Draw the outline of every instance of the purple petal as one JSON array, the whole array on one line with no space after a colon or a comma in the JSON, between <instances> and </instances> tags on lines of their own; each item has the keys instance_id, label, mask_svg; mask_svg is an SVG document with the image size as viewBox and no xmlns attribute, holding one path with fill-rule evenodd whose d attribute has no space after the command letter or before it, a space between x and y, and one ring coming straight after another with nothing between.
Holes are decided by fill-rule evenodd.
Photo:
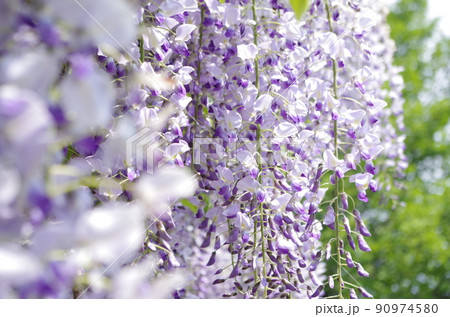
<instances>
[{"instance_id":1,"label":"purple petal","mask_svg":"<svg viewBox=\"0 0 450 317\"><path fill-rule=\"evenodd\" d=\"M356 246L354 241L352 237L352 236L347 234L347 239L351 248L354 250L356 250Z\"/></svg>"},{"instance_id":2,"label":"purple petal","mask_svg":"<svg viewBox=\"0 0 450 317\"><path fill-rule=\"evenodd\" d=\"M363 202L367 202L369 201L366 195L365 191L360 191L362 192L359 192L357 196L359 200Z\"/></svg>"},{"instance_id":3,"label":"purple petal","mask_svg":"<svg viewBox=\"0 0 450 317\"><path fill-rule=\"evenodd\" d=\"M236 217L237 214L240 210L240 204L238 203L237 203L230 205L222 214L228 218L232 218Z\"/></svg>"},{"instance_id":4,"label":"purple petal","mask_svg":"<svg viewBox=\"0 0 450 317\"><path fill-rule=\"evenodd\" d=\"M205 248L209 246L211 241L211 232L208 232L203 242L200 247L201 248Z\"/></svg>"},{"instance_id":5,"label":"purple petal","mask_svg":"<svg viewBox=\"0 0 450 317\"><path fill-rule=\"evenodd\" d=\"M328 284L330 288L330 289L334 289L334 278L331 276L329 276L328 279Z\"/></svg>"},{"instance_id":6,"label":"purple petal","mask_svg":"<svg viewBox=\"0 0 450 317\"><path fill-rule=\"evenodd\" d=\"M216 256L216 252L214 251L211 255L211 256L207 264L206 265L206 266L210 266L214 264L215 262Z\"/></svg>"},{"instance_id":7,"label":"purple petal","mask_svg":"<svg viewBox=\"0 0 450 317\"><path fill-rule=\"evenodd\" d=\"M364 239L362 235L358 234L358 241L359 247L362 251L369 252L371 251L371 249Z\"/></svg>"},{"instance_id":8,"label":"purple petal","mask_svg":"<svg viewBox=\"0 0 450 317\"><path fill-rule=\"evenodd\" d=\"M345 216L343 216L343 224L346 232L349 236L351 233L351 231L349 219Z\"/></svg>"},{"instance_id":9,"label":"purple petal","mask_svg":"<svg viewBox=\"0 0 450 317\"><path fill-rule=\"evenodd\" d=\"M359 287L358 290L364 297L369 298L373 298L373 296L364 289L365 288Z\"/></svg>"},{"instance_id":10,"label":"purple petal","mask_svg":"<svg viewBox=\"0 0 450 317\"><path fill-rule=\"evenodd\" d=\"M364 269L360 263L356 263L358 274L363 277L368 277L369 275L370 274L366 271Z\"/></svg>"},{"instance_id":11,"label":"purple petal","mask_svg":"<svg viewBox=\"0 0 450 317\"><path fill-rule=\"evenodd\" d=\"M334 209L330 206L328 207L327 208L327 213L324 219L323 224L328 226L332 224L334 224L335 220L335 214Z\"/></svg>"},{"instance_id":12,"label":"purple petal","mask_svg":"<svg viewBox=\"0 0 450 317\"><path fill-rule=\"evenodd\" d=\"M239 268L237 264L233 269L229 277L230 278L234 278L234 277L238 276L239 272Z\"/></svg>"},{"instance_id":13,"label":"purple petal","mask_svg":"<svg viewBox=\"0 0 450 317\"><path fill-rule=\"evenodd\" d=\"M221 243L220 238L219 236L216 236L215 240L214 249L217 250L221 247Z\"/></svg>"},{"instance_id":14,"label":"purple petal","mask_svg":"<svg viewBox=\"0 0 450 317\"><path fill-rule=\"evenodd\" d=\"M351 268L355 267L355 265L353 261L350 253L348 252L346 252L346 262L348 267Z\"/></svg>"},{"instance_id":15,"label":"purple petal","mask_svg":"<svg viewBox=\"0 0 450 317\"><path fill-rule=\"evenodd\" d=\"M326 247L326 251L325 256L326 260L329 260L331 256L331 244L329 243L327 243Z\"/></svg>"},{"instance_id":16,"label":"purple petal","mask_svg":"<svg viewBox=\"0 0 450 317\"><path fill-rule=\"evenodd\" d=\"M321 293L323 289L323 285L320 285L311 296L311 298L318 297Z\"/></svg>"},{"instance_id":17,"label":"purple petal","mask_svg":"<svg viewBox=\"0 0 450 317\"><path fill-rule=\"evenodd\" d=\"M340 195L341 200L342 208L346 210L348 209L348 198L347 194L344 193Z\"/></svg>"},{"instance_id":18,"label":"purple petal","mask_svg":"<svg viewBox=\"0 0 450 317\"><path fill-rule=\"evenodd\" d=\"M229 236L225 244L230 244L234 242L238 239L239 233L239 228L235 227L236 228L233 228L229 235Z\"/></svg>"}]
</instances>

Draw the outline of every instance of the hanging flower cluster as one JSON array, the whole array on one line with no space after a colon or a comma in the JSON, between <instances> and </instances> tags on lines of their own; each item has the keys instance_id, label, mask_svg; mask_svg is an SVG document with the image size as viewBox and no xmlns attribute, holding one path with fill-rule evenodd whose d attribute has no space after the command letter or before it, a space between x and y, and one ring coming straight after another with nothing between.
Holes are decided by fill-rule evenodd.
<instances>
[{"instance_id":1,"label":"hanging flower cluster","mask_svg":"<svg viewBox=\"0 0 450 317\"><path fill-rule=\"evenodd\" d=\"M286 0L203 0L115 1L43 0L32 2L3 1L0 10L5 27L0 28L0 162L2 178L0 198L0 264L0 297L43 298L141 298L156 297L193 298L315 298L334 291L337 297L362 295L372 297L365 289L344 280L343 270L353 270L363 277L370 274L352 258L352 250L371 251L365 239L371 237L355 204L356 199L367 203L370 191L387 191L406 166L402 129L402 79L392 63L394 44L389 37L384 5L372 1L314 0L299 21ZM325 276L325 265L337 262L337 274ZM321 234L326 226L333 230L333 239L325 242ZM349 185L356 189L356 198L345 192Z\"/></svg>"}]
</instances>

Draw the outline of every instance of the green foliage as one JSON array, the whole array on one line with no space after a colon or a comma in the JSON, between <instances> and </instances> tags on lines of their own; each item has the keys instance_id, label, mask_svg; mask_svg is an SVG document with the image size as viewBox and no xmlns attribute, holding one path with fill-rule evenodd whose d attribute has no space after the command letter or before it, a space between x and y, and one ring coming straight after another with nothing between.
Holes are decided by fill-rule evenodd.
<instances>
[{"instance_id":1,"label":"green foliage","mask_svg":"<svg viewBox=\"0 0 450 317\"><path fill-rule=\"evenodd\" d=\"M450 39L436 37L436 22L426 20L427 0L400 0L387 18L391 28L391 34L398 48L394 63L404 68L405 89L403 93L405 98L406 152L410 164L406 172L405 190L393 189L399 200L404 203L402 207L394 208L395 202L379 206L379 195L371 196L371 203L363 214L373 235L368 241L374 251L358 258L366 269L371 273L371 277L362 281L363 286L379 298L450 298L450 251L449 246L450 228L450 177L449 173L450 151L449 129L450 105L450 80L448 79L450 54Z\"/></svg>"},{"instance_id":2,"label":"green foliage","mask_svg":"<svg viewBox=\"0 0 450 317\"><path fill-rule=\"evenodd\" d=\"M370 219L370 229L373 235L371 242L372 252L363 258L362 265L372 274L369 279L362 281L365 287L373 291L378 298L441 298L448 297L450 293L449 280L450 266L448 244L450 215L446 207L450 204L450 190L446 190L444 195L425 195L426 188L407 186L406 207L389 212L374 209L366 214ZM418 186L420 182L413 182Z\"/></svg>"},{"instance_id":3,"label":"green foliage","mask_svg":"<svg viewBox=\"0 0 450 317\"><path fill-rule=\"evenodd\" d=\"M309 6L309 0L289 0L293 10L298 18L301 18L302 16Z\"/></svg>"},{"instance_id":4,"label":"green foliage","mask_svg":"<svg viewBox=\"0 0 450 317\"><path fill-rule=\"evenodd\" d=\"M179 201L184 207L186 207L194 213L194 214L198 212L198 207L192 203L187 199L184 198Z\"/></svg>"}]
</instances>

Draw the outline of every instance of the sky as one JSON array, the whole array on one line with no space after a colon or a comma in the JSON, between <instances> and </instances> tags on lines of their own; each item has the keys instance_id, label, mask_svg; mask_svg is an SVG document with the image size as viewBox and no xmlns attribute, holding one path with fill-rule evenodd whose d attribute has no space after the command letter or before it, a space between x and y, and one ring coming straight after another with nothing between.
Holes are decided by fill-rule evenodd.
<instances>
[{"instance_id":1,"label":"sky","mask_svg":"<svg viewBox=\"0 0 450 317\"><path fill-rule=\"evenodd\" d=\"M442 31L448 36L450 36L450 1L446 0L428 0L428 2L429 8L428 13L431 18L439 17L440 19L440 23L439 25Z\"/></svg>"}]
</instances>

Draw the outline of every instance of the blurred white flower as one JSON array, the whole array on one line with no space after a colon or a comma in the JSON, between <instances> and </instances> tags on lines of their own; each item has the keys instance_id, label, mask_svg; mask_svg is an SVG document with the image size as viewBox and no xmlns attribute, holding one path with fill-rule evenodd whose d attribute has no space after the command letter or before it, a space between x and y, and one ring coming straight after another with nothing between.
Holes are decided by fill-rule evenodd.
<instances>
[{"instance_id":1,"label":"blurred white flower","mask_svg":"<svg viewBox=\"0 0 450 317\"><path fill-rule=\"evenodd\" d=\"M138 250L142 243L145 231L145 223L140 209L136 206L123 203L116 203L102 206L87 212L80 217L75 225L74 233L76 246L75 253L75 258L78 263L85 265L91 263L92 261L109 265L119 258L125 259Z\"/></svg>"},{"instance_id":2,"label":"blurred white flower","mask_svg":"<svg viewBox=\"0 0 450 317\"><path fill-rule=\"evenodd\" d=\"M124 161L126 160L127 140L137 133L136 120L126 115L115 120L115 125L106 139L101 145L100 143L99 151L93 156L100 159L95 163L98 165L96 169L100 171L115 170L124 168ZM126 162L130 164L132 162Z\"/></svg>"},{"instance_id":3,"label":"blurred white flower","mask_svg":"<svg viewBox=\"0 0 450 317\"><path fill-rule=\"evenodd\" d=\"M39 47L22 54L15 53L7 55L2 58L0 65L0 72L2 75L0 79L0 84L3 83L13 84L23 88L32 90L38 93L43 97L47 96L49 87L55 80L59 71L59 63L58 58L54 53L50 53L43 48Z\"/></svg>"},{"instance_id":4,"label":"blurred white flower","mask_svg":"<svg viewBox=\"0 0 450 317\"><path fill-rule=\"evenodd\" d=\"M191 173L188 169L182 168L172 168L164 167L156 171L158 172L153 175L145 174L147 175L142 176L135 188L137 198L143 201L149 213L153 215L160 215L168 210L169 206L175 201L181 198L190 196L194 194L198 186L197 177Z\"/></svg>"},{"instance_id":5,"label":"blurred white flower","mask_svg":"<svg viewBox=\"0 0 450 317\"><path fill-rule=\"evenodd\" d=\"M97 129L107 127L112 120L112 115L114 104L115 93L110 82L110 79L105 72L99 70L93 65L94 61L89 57L72 58L72 66L77 70L70 74L62 80L61 89L62 106L70 123L70 132L76 136L82 136L87 135L93 132ZM79 63L85 63L88 65L73 65Z\"/></svg>"},{"instance_id":6,"label":"blurred white flower","mask_svg":"<svg viewBox=\"0 0 450 317\"><path fill-rule=\"evenodd\" d=\"M0 179L2 180L0 183L0 205L10 205L14 201L18 194L20 190L21 183L19 174L16 170L12 169L8 169L0 163Z\"/></svg>"},{"instance_id":7,"label":"blurred white flower","mask_svg":"<svg viewBox=\"0 0 450 317\"><path fill-rule=\"evenodd\" d=\"M41 262L31 252L16 246L8 245L0 245L0 284L19 285L29 282L37 278L43 269Z\"/></svg>"},{"instance_id":8,"label":"blurred white flower","mask_svg":"<svg viewBox=\"0 0 450 317\"><path fill-rule=\"evenodd\" d=\"M127 49L135 39L137 34L136 27L134 23L134 16L137 10L132 7L129 1L121 0L110 1L106 0L98 0L94 1L84 0L45 0L47 7L55 17L61 19L62 24L66 26L70 26L73 32L75 32L80 29L84 30L84 34L77 37L81 40L90 40L94 44L112 47L116 49Z\"/></svg>"},{"instance_id":9,"label":"blurred white flower","mask_svg":"<svg viewBox=\"0 0 450 317\"><path fill-rule=\"evenodd\" d=\"M2 131L9 145L8 151L3 154L9 156L14 160L16 166L19 171L30 178L34 177L33 172L36 172L37 168L40 164L44 164L47 147L54 140L53 129L54 123L46 108L45 103L40 96L30 90L22 89L12 85L0 85L0 114L5 116L7 119L0 119Z\"/></svg>"}]
</instances>

